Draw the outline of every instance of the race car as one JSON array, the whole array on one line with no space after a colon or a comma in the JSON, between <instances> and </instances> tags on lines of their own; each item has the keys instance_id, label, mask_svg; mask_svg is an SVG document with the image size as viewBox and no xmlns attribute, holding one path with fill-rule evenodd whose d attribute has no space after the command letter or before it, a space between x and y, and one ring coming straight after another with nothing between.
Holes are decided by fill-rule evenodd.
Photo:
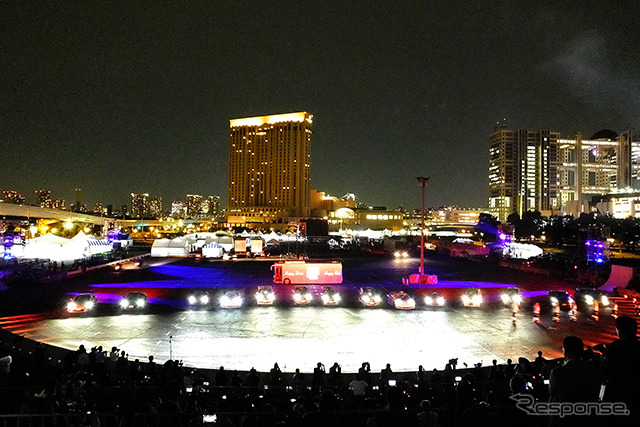
<instances>
[{"instance_id":1,"label":"race car","mask_svg":"<svg viewBox=\"0 0 640 427\"><path fill-rule=\"evenodd\" d=\"M379 291L371 287L362 287L359 292L359 300L361 304L365 307L378 307L382 301L382 297Z\"/></svg>"},{"instance_id":2,"label":"race car","mask_svg":"<svg viewBox=\"0 0 640 427\"><path fill-rule=\"evenodd\" d=\"M557 306L562 310L570 310L574 302L574 301L566 291L557 290L553 290L548 292L549 301L553 309Z\"/></svg>"},{"instance_id":3,"label":"race car","mask_svg":"<svg viewBox=\"0 0 640 427\"><path fill-rule=\"evenodd\" d=\"M208 291L201 290L190 293L187 298L187 301L190 307L202 307L210 305L211 299Z\"/></svg>"},{"instance_id":4,"label":"race car","mask_svg":"<svg viewBox=\"0 0 640 427\"><path fill-rule=\"evenodd\" d=\"M424 302L426 306L440 307L445 306L446 301L444 297L444 296L439 293L435 292L430 293L424 297Z\"/></svg>"},{"instance_id":5,"label":"race car","mask_svg":"<svg viewBox=\"0 0 640 427\"><path fill-rule=\"evenodd\" d=\"M293 294L293 302L297 305L309 305L312 300L312 296L307 287L303 286L301 287L295 287Z\"/></svg>"},{"instance_id":6,"label":"race car","mask_svg":"<svg viewBox=\"0 0 640 427\"><path fill-rule=\"evenodd\" d=\"M147 304L147 295L142 292L131 292L126 295L120 302L120 306L123 310L136 309L143 309Z\"/></svg>"},{"instance_id":7,"label":"race car","mask_svg":"<svg viewBox=\"0 0 640 427\"><path fill-rule=\"evenodd\" d=\"M407 251L403 250L399 250L394 252L394 257L398 259L407 258L409 257L409 253Z\"/></svg>"},{"instance_id":8,"label":"race car","mask_svg":"<svg viewBox=\"0 0 640 427\"><path fill-rule=\"evenodd\" d=\"M609 304L609 299L607 295L599 290L594 288L577 288L574 294L574 298L577 304L581 306L593 306L596 300L598 301L601 307L607 307Z\"/></svg>"},{"instance_id":9,"label":"race car","mask_svg":"<svg viewBox=\"0 0 640 427\"><path fill-rule=\"evenodd\" d=\"M272 286L267 285L265 286L259 286L257 291L255 295L256 299L256 303L259 305L273 305L275 298L275 294L273 290Z\"/></svg>"},{"instance_id":10,"label":"race car","mask_svg":"<svg viewBox=\"0 0 640 427\"><path fill-rule=\"evenodd\" d=\"M85 313L94 310L97 304L97 299L95 295L91 294L79 294L68 302L66 308L68 313Z\"/></svg>"},{"instance_id":11,"label":"race car","mask_svg":"<svg viewBox=\"0 0 640 427\"><path fill-rule=\"evenodd\" d=\"M339 304L341 300L340 294L331 286L328 286L323 288L321 295L321 300L325 306L335 306Z\"/></svg>"},{"instance_id":12,"label":"race car","mask_svg":"<svg viewBox=\"0 0 640 427\"><path fill-rule=\"evenodd\" d=\"M390 292L387 296L387 300L388 304L397 309L404 310L412 310L416 307L415 300L406 293L401 291L397 292Z\"/></svg>"},{"instance_id":13,"label":"race car","mask_svg":"<svg viewBox=\"0 0 640 427\"><path fill-rule=\"evenodd\" d=\"M520 304L522 301L522 297L520 294L519 288L515 287L508 287L501 295L501 299L502 303L506 305L510 305L514 303Z\"/></svg>"},{"instance_id":14,"label":"race car","mask_svg":"<svg viewBox=\"0 0 640 427\"><path fill-rule=\"evenodd\" d=\"M475 288L470 288L465 290L461 297L462 304L466 307L479 307L483 304L483 299L479 289Z\"/></svg>"},{"instance_id":15,"label":"race car","mask_svg":"<svg viewBox=\"0 0 640 427\"><path fill-rule=\"evenodd\" d=\"M239 308L243 305L243 296L239 291L235 290L228 290L219 298L219 302L220 308L228 309Z\"/></svg>"}]
</instances>

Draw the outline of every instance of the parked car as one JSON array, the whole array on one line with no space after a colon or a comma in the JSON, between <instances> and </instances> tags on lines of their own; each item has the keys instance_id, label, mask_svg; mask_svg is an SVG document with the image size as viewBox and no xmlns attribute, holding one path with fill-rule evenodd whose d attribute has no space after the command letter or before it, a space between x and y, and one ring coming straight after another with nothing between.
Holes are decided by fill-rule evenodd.
<instances>
[{"instance_id":1,"label":"parked car","mask_svg":"<svg viewBox=\"0 0 640 427\"><path fill-rule=\"evenodd\" d=\"M338 293L336 289L330 286L328 286L323 288L321 295L321 300L325 306L335 306L339 304L341 300L340 294Z\"/></svg>"},{"instance_id":2,"label":"parked car","mask_svg":"<svg viewBox=\"0 0 640 427\"><path fill-rule=\"evenodd\" d=\"M299 305L309 305L312 300L312 296L310 292L306 286L295 287L293 294L293 300L294 304Z\"/></svg>"},{"instance_id":3,"label":"parked car","mask_svg":"<svg viewBox=\"0 0 640 427\"><path fill-rule=\"evenodd\" d=\"M66 308L68 313L74 314L75 313L84 313L92 311L96 308L97 304L97 297L93 294L78 294L68 302Z\"/></svg>"},{"instance_id":4,"label":"parked car","mask_svg":"<svg viewBox=\"0 0 640 427\"><path fill-rule=\"evenodd\" d=\"M553 290L548 292L549 301L553 309L557 306L562 310L570 310L572 305L574 302L573 298L565 291L557 290Z\"/></svg>"},{"instance_id":5,"label":"parked car","mask_svg":"<svg viewBox=\"0 0 640 427\"><path fill-rule=\"evenodd\" d=\"M204 290L198 290L190 293L187 297L187 301L190 307L205 307L209 306L211 302L211 298L208 291Z\"/></svg>"},{"instance_id":6,"label":"parked car","mask_svg":"<svg viewBox=\"0 0 640 427\"><path fill-rule=\"evenodd\" d=\"M519 288L515 287L508 287L501 295L501 300L504 304L509 306L514 303L520 304L522 301L522 297Z\"/></svg>"},{"instance_id":7,"label":"parked car","mask_svg":"<svg viewBox=\"0 0 640 427\"><path fill-rule=\"evenodd\" d=\"M365 307L378 307L382 301L381 291L371 287L362 287L359 292L359 300L361 304Z\"/></svg>"},{"instance_id":8,"label":"parked car","mask_svg":"<svg viewBox=\"0 0 640 427\"><path fill-rule=\"evenodd\" d=\"M129 310L134 309L140 310L145 308L147 304L147 295L142 292L131 292L126 295L120 302L120 307L125 310Z\"/></svg>"},{"instance_id":9,"label":"parked car","mask_svg":"<svg viewBox=\"0 0 640 427\"><path fill-rule=\"evenodd\" d=\"M461 297L462 304L466 307L480 307L483 302L483 298L479 289L477 288L469 288L464 291Z\"/></svg>"},{"instance_id":10,"label":"parked car","mask_svg":"<svg viewBox=\"0 0 640 427\"><path fill-rule=\"evenodd\" d=\"M272 286L268 285L263 286L259 286L257 291L255 295L256 299L256 303L259 305L273 305L275 298L275 294Z\"/></svg>"},{"instance_id":11,"label":"parked car","mask_svg":"<svg viewBox=\"0 0 640 427\"><path fill-rule=\"evenodd\" d=\"M595 288L576 288L574 295L574 299L579 307L593 306L595 301L599 301L600 307L607 307L609 304L609 299L607 294Z\"/></svg>"},{"instance_id":12,"label":"parked car","mask_svg":"<svg viewBox=\"0 0 640 427\"><path fill-rule=\"evenodd\" d=\"M387 301L389 305L397 309L404 310L410 310L415 309L416 304L414 299L405 292L400 291L398 292L390 292L387 296Z\"/></svg>"},{"instance_id":13,"label":"parked car","mask_svg":"<svg viewBox=\"0 0 640 427\"><path fill-rule=\"evenodd\" d=\"M228 309L229 308L240 308L243 304L243 296L239 291L235 290L228 290L220 297L219 302L220 308Z\"/></svg>"},{"instance_id":14,"label":"parked car","mask_svg":"<svg viewBox=\"0 0 640 427\"><path fill-rule=\"evenodd\" d=\"M446 301L443 295L437 292L432 292L430 293L424 297L424 302L426 306L438 307L442 307L446 305Z\"/></svg>"}]
</instances>

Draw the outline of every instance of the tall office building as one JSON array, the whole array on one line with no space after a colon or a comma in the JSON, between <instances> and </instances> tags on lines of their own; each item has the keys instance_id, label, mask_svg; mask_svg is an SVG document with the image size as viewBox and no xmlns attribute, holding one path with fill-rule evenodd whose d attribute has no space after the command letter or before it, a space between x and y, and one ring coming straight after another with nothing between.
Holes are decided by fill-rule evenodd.
<instances>
[{"instance_id":1,"label":"tall office building","mask_svg":"<svg viewBox=\"0 0 640 427\"><path fill-rule=\"evenodd\" d=\"M144 218L148 213L148 203L149 193L131 193L131 216L134 218Z\"/></svg>"},{"instance_id":2,"label":"tall office building","mask_svg":"<svg viewBox=\"0 0 640 427\"><path fill-rule=\"evenodd\" d=\"M589 203L592 197L631 187L636 187L640 182L640 139L629 132L618 134L609 130L600 131L585 140L579 132L574 138L562 138L558 132L533 130L510 130L502 128L491 134L489 140L489 210L503 222L511 213L516 212L521 216L526 210L537 210L550 215L556 213L578 215L589 210Z\"/></svg>"},{"instance_id":3,"label":"tall office building","mask_svg":"<svg viewBox=\"0 0 640 427\"><path fill-rule=\"evenodd\" d=\"M161 196L154 196L149 199L147 205L147 212L149 217L158 219L163 217L163 200Z\"/></svg>"},{"instance_id":4,"label":"tall office building","mask_svg":"<svg viewBox=\"0 0 640 427\"><path fill-rule=\"evenodd\" d=\"M184 204L186 208L186 214L187 218L197 218L202 216L202 208L203 196L199 195L187 194Z\"/></svg>"},{"instance_id":5,"label":"tall office building","mask_svg":"<svg viewBox=\"0 0 640 427\"><path fill-rule=\"evenodd\" d=\"M558 132L534 130L510 130L502 128L497 130L490 135L489 148L489 206L490 212L502 221L506 220L507 216L514 212L521 214L528 210L550 210L556 207L559 189L557 177L558 169L558 147L557 140L561 137Z\"/></svg>"},{"instance_id":6,"label":"tall office building","mask_svg":"<svg viewBox=\"0 0 640 427\"><path fill-rule=\"evenodd\" d=\"M312 125L312 115L305 112L292 113L230 120L228 204L230 222L237 220L244 222L282 222L288 219L307 217L309 213L310 195L310 156Z\"/></svg>"},{"instance_id":7,"label":"tall office building","mask_svg":"<svg viewBox=\"0 0 640 427\"><path fill-rule=\"evenodd\" d=\"M202 203L206 203L206 212L207 216L212 216L210 217L218 216L220 213L220 196L217 195L213 196L208 196L207 200Z\"/></svg>"},{"instance_id":8,"label":"tall office building","mask_svg":"<svg viewBox=\"0 0 640 427\"><path fill-rule=\"evenodd\" d=\"M52 199L51 198L51 190L47 189L40 189L35 191L36 197L37 205L44 208L53 208L54 203Z\"/></svg>"}]
</instances>

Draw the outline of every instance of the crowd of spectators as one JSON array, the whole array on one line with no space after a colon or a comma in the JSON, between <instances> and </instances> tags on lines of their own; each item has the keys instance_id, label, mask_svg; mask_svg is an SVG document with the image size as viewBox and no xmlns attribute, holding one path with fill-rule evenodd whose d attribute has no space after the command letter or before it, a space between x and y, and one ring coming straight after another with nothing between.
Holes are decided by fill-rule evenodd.
<instances>
[{"instance_id":1,"label":"crowd of spectators","mask_svg":"<svg viewBox=\"0 0 640 427\"><path fill-rule=\"evenodd\" d=\"M637 324L633 318L619 317L616 322L619 338L611 343L586 348L579 337L567 336L564 341L564 359L546 360L541 350L534 360L521 358L500 363L495 359L490 366L458 367L458 359L452 359L440 370L426 370L421 366L414 372L394 373L391 363L377 373L365 362L355 373L344 373L337 362L327 370L320 362L310 375L296 369L295 373L283 373L276 362L269 372L259 373L253 368L246 372L230 371L221 366L214 370L201 370L183 366L180 361L168 360L159 366L151 355L146 361L130 360L124 349L95 347L87 349L82 345L74 352L67 352L59 359L50 355L51 349L40 343L25 352L25 339L17 336L12 341L0 343L0 414L83 414L84 425L157 426L186 426L208 424L240 427L247 426L480 426L601 425L638 425L637 411L640 406L640 343L637 337ZM538 403L573 403L616 402L631 415L583 415L549 416L549 406L521 405L528 400ZM106 418L95 414L111 414Z\"/></svg>"}]
</instances>

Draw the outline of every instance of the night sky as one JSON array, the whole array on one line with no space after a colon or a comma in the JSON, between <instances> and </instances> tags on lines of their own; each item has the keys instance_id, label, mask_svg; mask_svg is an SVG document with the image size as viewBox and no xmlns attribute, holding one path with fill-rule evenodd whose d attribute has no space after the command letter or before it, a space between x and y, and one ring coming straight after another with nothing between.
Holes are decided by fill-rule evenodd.
<instances>
[{"instance_id":1,"label":"night sky","mask_svg":"<svg viewBox=\"0 0 640 427\"><path fill-rule=\"evenodd\" d=\"M126 1L4 1L0 7L0 190L16 189L33 203L35 188L51 188L53 197L73 202L73 188L82 187L86 203L129 204L129 192L144 192L164 197L166 207L187 194L220 195L227 204L228 119L300 111L314 114L312 145L312 188L338 196L353 191L365 204L415 208L421 203L415 176L431 176L426 205L456 204L463 207L486 207L488 195L488 137L496 123L506 117L509 128L554 129L569 137L580 131L587 137L602 128L640 132L640 1L386 1L299 1L263 1L152 2Z\"/></svg>"}]
</instances>

